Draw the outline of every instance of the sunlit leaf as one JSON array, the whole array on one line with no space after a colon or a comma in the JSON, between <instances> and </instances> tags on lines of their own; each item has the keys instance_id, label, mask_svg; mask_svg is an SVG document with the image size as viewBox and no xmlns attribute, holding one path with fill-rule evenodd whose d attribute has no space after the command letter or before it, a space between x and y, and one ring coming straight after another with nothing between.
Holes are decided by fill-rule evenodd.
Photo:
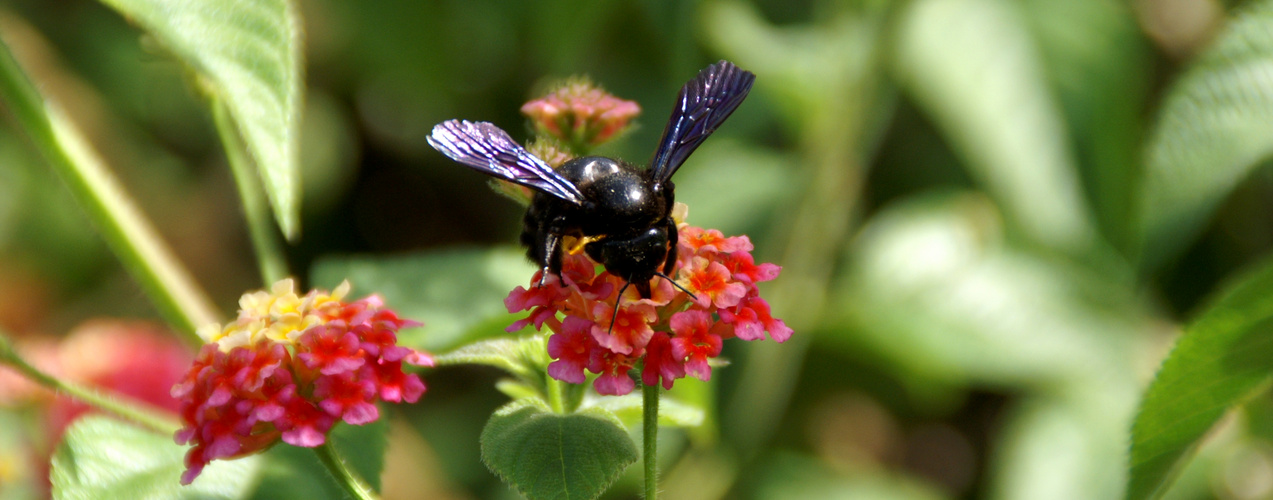
<instances>
[{"instance_id":1,"label":"sunlit leaf","mask_svg":"<svg viewBox=\"0 0 1273 500\"><path fill-rule=\"evenodd\" d=\"M1131 470L1127 499L1156 498L1166 490L1178 469L1197 446L1199 441L1225 412L1244 401L1268 382L1273 371L1273 261L1266 261L1231 285L1188 327L1164 363L1146 393L1133 427L1130 463Z\"/></svg>"},{"instance_id":2,"label":"sunlit leaf","mask_svg":"<svg viewBox=\"0 0 1273 500\"><path fill-rule=\"evenodd\" d=\"M1147 266L1162 263L1184 248L1202 229L1217 205L1236 185L1273 152L1273 35L1273 1L1252 2L1233 18L1208 49L1169 90L1148 143L1141 217L1144 234L1144 256Z\"/></svg>"},{"instance_id":3,"label":"sunlit leaf","mask_svg":"<svg viewBox=\"0 0 1273 500\"><path fill-rule=\"evenodd\" d=\"M301 26L296 7L291 0L100 0L143 28L195 70L228 108L256 164L280 227L291 239L299 234L300 169L298 147L303 88Z\"/></svg>"},{"instance_id":4,"label":"sunlit leaf","mask_svg":"<svg viewBox=\"0 0 1273 500\"><path fill-rule=\"evenodd\" d=\"M1073 137L1085 185L1095 213L1107 236L1125 250L1131 251L1135 236L1132 229L1136 182L1140 167L1151 71L1152 53L1136 20L1133 3L1102 0L1021 0L1020 4L1039 48L1049 82L1054 89Z\"/></svg>"},{"instance_id":5,"label":"sunlit leaf","mask_svg":"<svg viewBox=\"0 0 1273 500\"><path fill-rule=\"evenodd\" d=\"M1130 313L1136 305L1111 285L1126 281L1131 272L1096 274L1014 248L1006 241L993 203L976 194L936 194L895 203L876 214L850 249L842 295L837 298L847 323L827 339L847 346L851 351L879 355L896 371L919 380L937 380L945 384L1020 388L1044 402L1002 417L1010 433L995 442L997 458L991 482L1008 494L1000 498L1108 498L1122 483L1124 447L1121 443L1131 419L1140 384L1127 362L1138 352L1137 335L1145 329Z\"/></svg>"},{"instance_id":6,"label":"sunlit leaf","mask_svg":"<svg viewBox=\"0 0 1273 500\"><path fill-rule=\"evenodd\" d=\"M179 481L185 469L183 459L188 447L176 445L171 436L157 434L114 419L100 416L89 416L76 421L67 431L53 458L50 476L55 498L92 500L103 499L167 498L174 499L242 499L252 485L262 462L258 456L229 461L216 461L208 465L190 486L182 486Z\"/></svg>"},{"instance_id":7,"label":"sunlit leaf","mask_svg":"<svg viewBox=\"0 0 1273 500\"><path fill-rule=\"evenodd\" d=\"M636 447L618 419L605 410L594 408L566 415L552 413L541 400L526 398L507 404L492 415L481 435L482 460L491 470L529 499L591 499L600 496L626 467L638 459Z\"/></svg>"},{"instance_id":8,"label":"sunlit leaf","mask_svg":"<svg viewBox=\"0 0 1273 500\"><path fill-rule=\"evenodd\" d=\"M924 481L880 468L864 468L846 473L829 470L823 462L804 457L782 454L764 468L758 482L756 497L777 500L817 499L830 500L939 500L947 497Z\"/></svg>"},{"instance_id":9,"label":"sunlit leaf","mask_svg":"<svg viewBox=\"0 0 1273 500\"><path fill-rule=\"evenodd\" d=\"M492 249L463 248L388 257L356 256L325 257L316 262L311 273L312 281L319 286L331 287L348 278L354 288L354 296L373 293L381 294L388 306L404 317L424 322L424 327L402 332L399 343L436 352L445 350L474 339L465 337L470 330L498 317L508 318L508 325L517 319L504 308L503 300L516 286L526 286L535 270L519 249L508 247Z\"/></svg>"},{"instance_id":10,"label":"sunlit leaf","mask_svg":"<svg viewBox=\"0 0 1273 500\"><path fill-rule=\"evenodd\" d=\"M1117 273L1087 277L1076 268L1007 247L1002 234L1002 224L993 204L983 196L971 194L937 194L896 203L877 214L846 254L849 258L839 302L851 329L831 338L856 344L863 343L901 367L944 381L957 383L1030 384L1068 379L1078 374L1110 369L1119 377L1130 376L1117 353L1129 348L1126 332L1136 328L1130 319L1103 311L1108 303L1131 307L1130 299L1089 282L1117 283Z\"/></svg>"},{"instance_id":11,"label":"sunlit leaf","mask_svg":"<svg viewBox=\"0 0 1273 500\"><path fill-rule=\"evenodd\" d=\"M1024 399L1005 415L1005 424L991 459L993 498L1027 498L1034 500L1112 499L1118 497L1124 484L1122 472L1126 449L1125 436L1139 387L1130 380L1120 380L1108 385L1105 380L1084 380L1075 378L1072 382L1077 385L1060 397L1036 395Z\"/></svg>"},{"instance_id":12,"label":"sunlit leaf","mask_svg":"<svg viewBox=\"0 0 1273 500\"><path fill-rule=\"evenodd\" d=\"M900 18L893 69L900 84L935 121L971 173L996 199L1014 227L1034 240L1056 248L1080 252L1091 245L1094 234L1080 186L1069 138L1024 20L1015 3L1007 0L921 0L912 2Z\"/></svg>"}]
</instances>

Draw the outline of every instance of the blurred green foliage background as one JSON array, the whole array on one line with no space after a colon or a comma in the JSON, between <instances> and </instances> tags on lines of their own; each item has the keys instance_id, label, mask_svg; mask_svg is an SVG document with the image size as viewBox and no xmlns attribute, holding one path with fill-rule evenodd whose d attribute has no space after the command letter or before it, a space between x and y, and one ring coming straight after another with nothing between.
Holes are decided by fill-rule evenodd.
<instances>
[{"instance_id":1,"label":"blurred green foliage background","mask_svg":"<svg viewBox=\"0 0 1273 500\"><path fill-rule=\"evenodd\" d=\"M787 344L730 342L712 385L694 388L709 403L708 424L666 433L665 498L1107 499L1121 496L1126 478L1127 431L1140 394L1183 322L1225 278L1273 248L1273 176L1253 168L1267 152L1196 132L1207 124L1173 91L1243 2L1213 0L306 1L303 234L288 253L296 274L329 286L356 265L341 255L410 261L460 248L500 246L498 263L518 260L510 248L520 228L521 208L493 194L486 179L436 154L424 140L434 124L452 118L492 121L521 138L529 135L517 108L555 78L582 73L645 108L638 129L600 152L641 163L651 154L679 85L708 64L725 57L758 75L752 97L704 144L674 180L694 224L751 235L758 259L784 265L783 275L764 289L777 315L797 331ZM231 178L210 118L183 69L137 29L103 5L85 0L0 0L0 31L47 93L63 103L224 312L243 290L260 287ZM0 121L0 326L23 337L57 336L92 318L156 316L12 121ZM478 436L487 415L506 400L493 386L499 374L484 368L443 369L430 374L425 400L396 414L384 481L387 498L512 498L478 460ZM1273 496L1273 430L1258 417L1273 408L1266 399L1235 416L1186 470L1170 498L1267 498ZM420 289L397 291L399 297L441 296L444 312L483 325L432 338L428 326L414 337L417 347L448 349L506 326L510 319L495 305L445 299L472 286L458 273L421 274ZM606 497L635 498L640 480L634 469ZM1244 123L1251 135L1270 136L1267 110ZM1250 151L1225 174L1205 160ZM433 322L428 303L391 304ZM355 294L376 292L375 279L355 281Z\"/></svg>"}]
</instances>

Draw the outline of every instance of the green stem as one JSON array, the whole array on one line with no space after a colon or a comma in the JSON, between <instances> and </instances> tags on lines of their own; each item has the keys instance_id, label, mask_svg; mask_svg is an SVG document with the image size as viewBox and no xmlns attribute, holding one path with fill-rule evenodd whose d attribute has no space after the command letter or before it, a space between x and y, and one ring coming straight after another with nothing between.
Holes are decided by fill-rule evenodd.
<instances>
[{"instance_id":1,"label":"green stem","mask_svg":"<svg viewBox=\"0 0 1273 500\"><path fill-rule=\"evenodd\" d=\"M213 97L211 103L215 125L226 152L228 162L235 180L243 207L261 276L267 288L273 283L289 276L286 259L280 239L275 227L259 176L253 166L252 160L224 103L218 98Z\"/></svg>"},{"instance_id":2,"label":"green stem","mask_svg":"<svg viewBox=\"0 0 1273 500\"><path fill-rule=\"evenodd\" d=\"M643 434L644 456L644 481L645 499L650 500L656 500L658 493L657 437L658 427L659 385L643 385Z\"/></svg>"},{"instance_id":3,"label":"green stem","mask_svg":"<svg viewBox=\"0 0 1273 500\"><path fill-rule=\"evenodd\" d=\"M6 335L0 331L0 362L11 367L29 379L53 391L64 394L83 402L143 426L161 434L172 435L180 428L180 424L172 418L148 409L142 404L122 396L110 394L99 390L60 380L39 370L22 359L12 348Z\"/></svg>"},{"instance_id":4,"label":"green stem","mask_svg":"<svg viewBox=\"0 0 1273 500\"><path fill-rule=\"evenodd\" d=\"M561 414L565 414L565 407L563 401L563 392L562 383L551 376L547 376L546 389L550 406L554 413Z\"/></svg>"},{"instance_id":5,"label":"green stem","mask_svg":"<svg viewBox=\"0 0 1273 500\"><path fill-rule=\"evenodd\" d=\"M330 439L315 449L320 460L337 481L351 497L357 500L377 500L378 496L372 488L362 478L357 475L339 455Z\"/></svg>"},{"instance_id":6,"label":"green stem","mask_svg":"<svg viewBox=\"0 0 1273 500\"><path fill-rule=\"evenodd\" d=\"M7 45L0 41L0 96L12 115L47 161L61 177L108 245L155 304L159 312L193 344L203 344L195 333L196 327L216 321L217 317L210 302L162 241L155 230L135 206L120 184L80 132L58 107L44 98L24 73Z\"/></svg>"}]
</instances>

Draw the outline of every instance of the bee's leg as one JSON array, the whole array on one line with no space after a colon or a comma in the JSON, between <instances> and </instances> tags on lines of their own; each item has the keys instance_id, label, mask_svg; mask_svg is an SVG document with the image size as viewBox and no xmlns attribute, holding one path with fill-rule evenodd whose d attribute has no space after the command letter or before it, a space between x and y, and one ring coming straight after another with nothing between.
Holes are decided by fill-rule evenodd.
<instances>
[{"instance_id":1,"label":"bee's leg","mask_svg":"<svg viewBox=\"0 0 1273 500\"><path fill-rule=\"evenodd\" d=\"M561 278L561 271L563 266L561 242L564 231L564 217L559 215L554 217L549 221L541 224L536 232L536 243L542 272L538 284L541 288L546 278L550 273L557 276L560 284L564 286L564 282Z\"/></svg>"},{"instance_id":2,"label":"bee's leg","mask_svg":"<svg viewBox=\"0 0 1273 500\"><path fill-rule=\"evenodd\" d=\"M697 300L695 295L670 277L671 274L674 270L678 257L678 246L679 236L675 222L670 216L666 220L669 246L667 256L663 268L663 272L656 275L665 279L675 287L689 295L692 299Z\"/></svg>"},{"instance_id":3,"label":"bee's leg","mask_svg":"<svg viewBox=\"0 0 1273 500\"><path fill-rule=\"evenodd\" d=\"M545 231L540 234L538 245L541 269L541 275L539 281L538 286L542 287L547 276L551 274L558 276L560 282L562 264L562 258L560 245L561 239L560 234L549 231Z\"/></svg>"},{"instance_id":4,"label":"bee's leg","mask_svg":"<svg viewBox=\"0 0 1273 500\"><path fill-rule=\"evenodd\" d=\"M667 275L671 275L675 267L678 256L678 243L679 237L675 222L670 216L665 219L664 223L666 226L669 246L665 262L663 268L663 274Z\"/></svg>"},{"instance_id":5,"label":"bee's leg","mask_svg":"<svg viewBox=\"0 0 1273 500\"><path fill-rule=\"evenodd\" d=\"M612 312L612 319L609 327L607 331L608 334L612 333L613 329L622 300L623 293L633 282L627 281L616 296L615 305Z\"/></svg>"}]
</instances>

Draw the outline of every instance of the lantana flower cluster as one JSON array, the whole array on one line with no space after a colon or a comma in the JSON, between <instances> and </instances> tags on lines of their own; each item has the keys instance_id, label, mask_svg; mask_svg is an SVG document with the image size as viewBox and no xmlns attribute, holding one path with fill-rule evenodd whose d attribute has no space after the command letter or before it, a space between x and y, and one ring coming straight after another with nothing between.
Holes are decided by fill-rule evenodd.
<instances>
[{"instance_id":1,"label":"lantana flower cluster","mask_svg":"<svg viewBox=\"0 0 1273 500\"><path fill-rule=\"evenodd\" d=\"M428 354L397 345L397 330L421 324L397 317L376 294L350 303L343 300L350 287L346 281L330 293L317 289L299 297L291 278L274 283L272 289L243 295L237 320L227 325L209 325L198 333L210 342L202 348L186 376L171 389L172 396L181 402L180 416L185 426L175 436L177 443L193 445L186 455L182 484L190 484L211 460L235 458L264 450L280 440L293 446L316 447L325 443L327 433L339 419L356 426L378 420L377 400L389 402L416 402L427 389L418 375L403 372L403 363L431 367L434 361Z\"/></svg>"},{"instance_id":2,"label":"lantana flower cluster","mask_svg":"<svg viewBox=\"0 0 1273 500\"><path fill-rule=\"evenodd\" d=\"M539 287L540 273L534 274L530 288L516 287L504 301L509 312L529 311L529 315L507 327L513 332L528 325L551 330L547 348L552 360L547 373L557 379L572 383L585 383L585 370L599 375L593 384L599 395L624 395L636 388L629 371L639 369L642 383L671 389L674 381L689 375L705 381L711 378L710 360L721 354L723 340L734 337L749 340L763 339L766 331L774 341L783 342L793 333L782 321L771 316L769 304L760 297L756 284L776 278L781 268L771 263L756 263L751 253L753 246L747 236L726 237L719 231L678 223L678 259L672 276L689 294L664 279L655 278L650 299L642 299L632 286L620 297L625 280L603 270L582 252L564 255L561 278L549 275ZM615 301L621 301L615 315Z\"/></svg>"},{"instance_id":3,"label":"lantana flower cluster","mask_svg":"<svg viewBox=\"0 0 1273 500\"><path fill-rule=\"evenodd\" d=\"M521 112L529 118L538 135L558 138L578 152L608 141L626 129L632 119L642 112L637 102L615 97L586 78L575 77L567 80L543 97L529 101L521 107Z\"/></svg>"}]
</instances>

